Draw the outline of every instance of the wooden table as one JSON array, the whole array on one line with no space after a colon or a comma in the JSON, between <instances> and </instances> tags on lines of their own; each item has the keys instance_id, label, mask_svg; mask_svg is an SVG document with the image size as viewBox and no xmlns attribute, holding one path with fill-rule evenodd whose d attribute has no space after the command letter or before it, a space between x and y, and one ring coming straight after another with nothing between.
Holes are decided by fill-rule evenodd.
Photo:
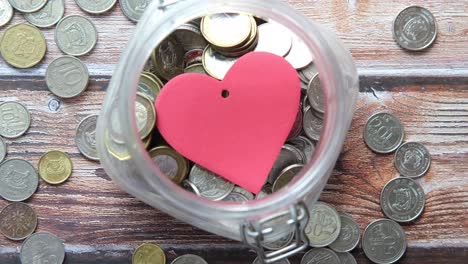
<instances>
[{"instance_id":1,"label":"wooden table","mask_svg":"<svg viewBox=\"0 0 468 264\"><path fill-rule=\"evenodd\" d=\"M335 171L321 199L351 214L358 222L362 230L373 220L384 217L379 206L380 191L385 183L397 175L392 163L393 155L376 155L365 146L362 137L363 125L372 113L382 110L391 111L405 123L406 141L415 141L425 144L432 154L432 167L426 176L417 180L424 188L426 195L426 205L424 213L415 223L404 226L408 239L408 251L400 263L468 263L468 2L464 0L365 1L351 0L328 1L289 0L290 4L313 19L336 31L351 51L358 67L361 78L360 96L352 126ZM17 70L0 61L0 101L18 101L24 103L32 113L32 125L27 135L15 140L8 140L8 158L23 158L37 165L38 159L45 151L57 149L68 152L74 163L73 175L69 181L59 186L50 186L41 181L38 191L28 202L37 211L39 218L38 231L53 232L65 241L67 254L66 263L78 264L83 263L129 263L134 248L144 242L152 242L162 245L169 261L182 254L193 253L203 256L210 264L249 263L254 259L254 254L241 244L200 230L175 219L140 202L119 189L108 177L100 166L83 158L79 153L74 142L75 127L88 114L98 113L109 79L134 26L124 17L118 4L108 13L98 16L83 13L72 0L66 0L66 14L86 14L96 24L100 40L92 53L80 58L88 65L91 75L90 87L82 96L71 100L59 100L61 104L57 111L48 102L56 98L47 90L44 80L44 73L48 63L62 54L55 45L53 28L44 30L48 45L48 52L42 63L33 69ZM434 45L425 52L405 52L392 39L392 21L399 11L411 4L419 4L431 10L437 19L439 27L439 35ZM8 240L0 235L0 264L19 263L18 254L21 243ZM359 263L369 263L359 247L353 252ZM10 25L24 21L22 15L17 12ZM7 205L6 201L0 199L0 207ZM290 262L299 263L300 255Z\"/></svg>"}]
</instances>

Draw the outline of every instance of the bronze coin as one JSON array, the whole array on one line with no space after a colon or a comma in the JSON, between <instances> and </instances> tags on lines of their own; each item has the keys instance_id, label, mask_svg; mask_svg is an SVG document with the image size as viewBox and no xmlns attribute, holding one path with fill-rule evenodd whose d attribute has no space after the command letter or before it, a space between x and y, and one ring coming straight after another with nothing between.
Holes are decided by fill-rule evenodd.
<instances>
[{"instance_id":1,"label":"bronze coin","mask_svg":"<svg viewBox=\"0 0 468 264\"><path fill-rule=\"evenodd\" d=\"M33 233L36 228L37 224L37 217L35 211L28 205L24 203L20 202L14 202L5 207L0 213L0 232L6 237L12 240L22 240L26 238Z\"/></svg>"}]
</instances>

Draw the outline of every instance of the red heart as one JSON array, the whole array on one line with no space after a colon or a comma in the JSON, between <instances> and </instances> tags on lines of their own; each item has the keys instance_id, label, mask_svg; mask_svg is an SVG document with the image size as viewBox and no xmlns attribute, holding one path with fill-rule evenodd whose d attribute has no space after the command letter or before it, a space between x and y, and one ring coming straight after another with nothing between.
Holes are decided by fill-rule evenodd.
<instances>
[{"instance_id":1,"label":"red heart","mask_svg":"<svg viewBox=\"0 0 468 264\"><path fill-rule=\"evenodd\" d=\"M293 125L299 108L300 94L300 82L296 70L283 58L273 54L262 52L252 52L240 58L229 71L222 82L205 75L193 73L180 75L168 82L159 94L155 104L157 113L157 125L160 132L169 144L185 157L232 182L254 193L258 193L263 185Z\"/></svg>"}]
</instances>

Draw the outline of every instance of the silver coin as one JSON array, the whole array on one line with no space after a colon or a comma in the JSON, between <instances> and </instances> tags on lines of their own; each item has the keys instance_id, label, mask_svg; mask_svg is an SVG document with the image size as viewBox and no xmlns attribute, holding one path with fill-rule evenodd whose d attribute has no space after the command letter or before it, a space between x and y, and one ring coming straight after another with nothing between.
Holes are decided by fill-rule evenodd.
<instances>
[{"instance_id":1,"label":"silver coin","mask_svg":"<svg viewBox=\"0 0 468 264\"><path fill-rule=\"evenodd\" d=\"M394 163L395 167L402 176L409 177L418 177L422 176L427 173L430 167L431 163L431 157L429 152L426 147L419 143L413 142L408 142L401 145L397 150L395 154Z\"/></svg>"},{"instance_id":2,"label":"silver coin","mask_svg":"<svg viewBox=\"0 0 468 264\"><path fill-rule=\"evenodd\" d=\"M65 256L65 250L63 242L56 236L52 234L45 232L38 232L28 237L23 243L20 250L20 257L21 263L54 263L59 264L63 263Z\"/></svg>"},{"instance_id":3,"label":"silver coin","mask_svg":"<svg viewBox=\"0 0 468 264\"><path fill-rule=\"evenodd\" d=\"M302 69L306 67L313 62L313 56L311 52L307 46L303 41L303 40L291 32L292 36L292 45L291 49L289 53L285 58L295 69Z\"/></svg>"},{"instance_id":4,"label":"silver coin","mask_svg":"<svg viewBox=\"0 0 468 264\"><path fill-rule=\"evenodd\" d=\"M184 180L182 184L183 188L189 191L194 193L198 196L202 196L200 194L200 191L198 189L193 183L188 180Z\"/></svg>"},{"instance_id":5,"label":"silver coin","mask_svg":"<svg viewBox=\"0 0 468 264\"><path fill-rule=\"evenodd\" d=\"M306 163L310 162L311 159L315 150L315 145L308 138L303 136L299 136L299 137L293 139L289 139L287 143L295 147L304 153L304 154L306 158Z\"/></svg>"},{"instance_id":6,"label":"silver coin","mask_svg":"<svg viewBox=\"0 0 468 264\"><path fill-rule=\"evenodd\" d=\"M0 163L4 160L7 154L7 147L6 143L2 137L0 137Z\"/></svg>"},{"instance_id":7,"label":"silver coin","mask_svg":"<svg viewBox=\"0 0 468 264\"><path fill-rule=\"evenodd\" d=\"M9 0L10 3L12 7L19 11L23 13L29 13L38 11L40 9L46 4L47 0Z\"/></svg>"},{"instance_id":8,"label":"silver coin","mask_svg":"<svg viewBox=\"0 0 468 264\"><path fill-rule=\"evenodd\" d=\"M191 170L189 176L189 181L193 183L197 188L200 192L200 195L208 199L216 201L221 200L227 196L232 192L234 188L234 184L215 174L203 168L198 165L194 165Z\"/></svg>"},{"instance_id":9,"label":"silver coin","mask_svg":"<svg viewBox=\"0 0 468 264\"><path fill-rule=\"evenodd\" d=\"M411 179L402 177L393 179L385 185L381 193L380 201L383 212L389 218L398 222L409 222L415 220L423 212L425 204L425 194L423 188L417 183Z\"/></svg>"},{"instance_id":10,"label":"silver coin","mask_svg":"<svg viewBox=\"0 0 468 264\"><path fill-rule=\"evenodd\" d=\"M238 58L232 57L226 57L215 51L212 46L208 46L204 51L203 56L203 65L207 73L211 76L219 80L223 80L225 76L232 66L234 65Z\"/></svg>"},{"instance_id":11,"label":"silver coin","mask_svg":"<svg viewBox=\"0 0 468 264\"><path fill-rule=\"evenodd\" d=\"M183 24L176 29L172 34L185 51L196 50L200 49L203 50L208 44L203 37L201 32L198 27L191 24Z\"/></svg>"},{"instance_id":12,"label":"silver coin","mask_svg":"<svg viewBox=\"0 0 468 264\"><path fill-rule=\"evenodd\" d=\"M307 93L309 102L313 109L317 112L323 114L325 113L325 100L324 96L318 73L309 81Z\"/></svg>"},{"instance_id":13,"label":"silver coin","mask_svg":"<svg viewBox=\"0 0 468 264\"><path fill-rule=\"evenodd\" d=\"M145 96L140 95L142 94L137 94L136 98L135 107L135 116L136 120L137 128L142 139L147 138L152 132L156 122L156 114L153 102Z\"/></svg>"},{"instance_id":14,"label":"silver coin","mask_svg":"<svg viewBox=\"0 0 468 264\"><path fill-rule=\"evenodd\" d=\"M341 228L340 233L338 237L334 242L329 245L330 248L337 252L348 252L354 249L358 245L360 238L360 234L359 225L353 220L351 216L347 215L348 214L339 213L341 222Z\"/></svg>"},{"instance_id":15,"label":"silver coin","mask_svg":"<svg viewBox=\"0 0 468 264\"><path fill-rule=\"evenodd\" d=\"M261 244L264 248L273 251L279 250L291 244L291 243L295 236L295 229L293 225L284 226L284 223L287 223L289 220L289 216L283 215L272 219L268 221L263 224L264 229L268 229L270 228L275 231L268 234L264 234L263 240Z\"/></svg>"},{"instance_id":16,"label":"silver coin","mask_svg":"<svg viewBox=\"0 0 468 264\"><path fill-rule=\"evenodd\" d=\"M403 141L404 135L404 130L402 125L399 119L393 115L388 113L377 113L370 117L365 126L364 131L364 140L368 147L375 152L380 153L390 153L396 150L400 145Z\"/></svg>"},{"instance_id":17,"label":"silver coin","mask_svg":"<svg viewBox=\"0 0 468 264\"><path fill-rule=\"evenodd\" d=\"M169 80L180 74L184 73L184 56L185 54L182 46L176 39L172 37L168 37L160 43L158 47L153 51L152 57L154 68L154 70L158 76L166 80Z\"/></svg>"},{"instance_id":18,"label":"silver coin","mask_svg":"<svg viewBox=\"0 0 468 264\"><path fill-rule=\"evenodd\" d=\"M86 65L77 58L70 56L63 56L58 58L57 58L50 63L46 71L46 83L49 90L58 97L65 98L72 98L78 96L85 91L88 85L89 77L89 73Z\"/></svg>"},{"instance_id":19,"label":"silver coin","mask_svg":"<svg viewBox=\"0 0 468 264\"><path fill-rule=\"evenodd\" d=\"M204 259L199 256L191 254L187 254L178 257L171 262L171 264L208 264Z\"/></svg>"},{"instance_id":20,"label":"silver coin","mask_svg":"<svg viewBox=\"0 0 468 264\"><path fill-rule=\"evenodd\" d=\"M255 197L255 199L259 199L267 196L271 194L272 192L272 185L268 183L265 183L265 184L260 191Z\"/></svg>"},{"instance_id":21,"label":"silver coin","mask_svg":"<svg viewBox=\"0 0 468 264\"><path fill-rule=\"evenodd\" d=\"M386 219L379 219L369 224L366 228L363 234L362 247L365 254L372 262L379 264L389 264L397 262L404 254L406 250L406 236L404 230L399 224L392 220Z\"/></svg>"},{"instance_id":22,"label":"silver coin","mask_svg":"<svg viewBox=\"0 0 468 264\"><path fill-rule=\"evenodd\" d=\"M287 259L283 259L275 262L272 263L275 264L290 264L289 260ZM259 259L261 258L257 257L252 263L253 264L264 264L264 262Z\"/></svg>"},{"instance_id":23,"label":"silver coin","mask_svg":"<svg viewBox=\"0 0 468 264\"><path fill-rule=\"evenodd\" d=\"M336 210L331 206L325 203L321 202L317 202L309 208L309 214L310 216L309 221L306 227L305 232L309 240L310 246L315 247L324 247L329 245L335 241L338 237L340 233L341 229L341 222L340 217Z\"/></svg>"},{"instance_id":24,"label":"silver coin","mask_svg":"<svg viewBox=\"0 0 468 264\"><path fill-rule=\"evenodd\" d=\"M339 258L341 262L341 264L357 264L357 262L353 255L351 253L347 252L338 252L340 253L336 253Z\"/></svg>"},{"instance_id":25,"label":"silver coin","mask_svg":"<svg viewBox=\"0 0 468 264\"><path fill-rule=\"evenodd\" d=\"M26 200L33 195L36 190L38 186L39 180L38 175L34 167L28 162L24 160L18 159L11 159L3 162L0 166L0 196L9 201L17 202Z\"/></svg>"},{"instance_id":26,"label":"silver coin","mask_svg":"<svg viewBox=\"0 0 468 264\"><path fill-rule=\"evenodd\" d=\"M13 9L11 5L8 0L0 0L0 27L5 25L12 19L13 15Z\"/></svg>"},{"instance_id":27,"label":"silver coin","mask_svg":"<svg viewBox=\"0 0 468 264\"><path fill-rule=\"evenodd\" d=\"M125 16L132 21L137 22L138 22L146 8L150 4L152 0L119 0L120 5Z\"/></svg>"},{"instance_id":28,"label":"silver coin","mask_svg":"<svg viewBox=\"0 0 468 264\"><path fill-rule=\"evenodd\" d=\"M254 195L248 191L240 187L236 186L231 193L229 193L226 197L222 199L222 201L237 202L244 202L255 199L254 198Z\"/></svg>"},{"instance_id":29,"label":"silver coin","mask_svg":"<svg viewBox=\"0 0 468 264\"><path fill-rule=\"evenodd\" d=\"M184 73L198 73L207 75L208 74L205 69L202 63L196 63L198 64L193 64L189 66L188 66L184 69Z\"/></svg>"},{"instance_id":30,"label":"silver coin","mask_svg":"<svg viewBox=\"0 0 468 264\"><path fill-rule=\"evenodd\" d=\"M341 263L340 259L336 253L329 249L325 248L314 248L306 252L301 261L301 264L341 264Z\"/></svg>"},{"instance_id":31,"label":"silver coin","mask_svg":"<svg viewBox=\"0 0 468 264\"><path fill-rule=\"evenodd\" d=\"M306 89L304 90L305 92L305 94L303 98L301 103L302 105L302 110L304 114L306 111L310 106L310 105L307 94L306 93L307 93L308 85L306 85Z\"/></svg>"},{"instance_id":32,"label":"silver coin","mask_svg":"<svg viewBox=\"0 0 468 264\"><path fill-rule=\"evenodd\" d=\"M322 131L323 127L323 120L318 117L314 112L311 107L308 107L305 112L304 115L303 122L303 126L304 132L307 137L312 140L317 141L320 139L320 135Z\"/></svg>"},{"instance_id":33,"label":"silver coin","mask_svg":"<svg viewBox=\"0 0 468 264\"><path fill-rule=\"evenodd\" d=\"M275 54L282 57L286 56L290 52L292 45L292 36L287 28L278 23L272 22L268 22L258 26L258 35L259 39L255 51L262 52L267 52Z\"/></svg>"},{"instance_id":34,"label":"silver coin","mask_svg":"<svg viewBox=\"0 0 468 264\"><path fill-rule=\"evenodd\" d=\"M303 153L295 147L286 143L282 148L268 176L268 183L274 183L282 171L287 167L296 164L304 164L305 158Z\"/></svg>"},{"instance_id":35,"label":"silver coin","mask_svg":"<svg viewBox=\"0 0 468 264\"><path fill-rule=\"evenodd\" d=\"M31 122L31 117L29 112L25 106L19 103L15 102L4 102L0 104L0 136L7 138L17 138L23 135L29 129Z\"/></svg>"},{"instance_id":36,"label":"silver coin","mask_svg":"<svg viewBox=\"0 0 468 264\"><path fill-rule=\"evenodd\" d=\"M108 11L114 6L117 1L118 0L75 0L75 2L80 8L86 12L93 14L100 14Z\"/></svg>"},{"instance_id":37,"label":"silver coin","mask_svg":"<svg viewBox=\"0 0 468 264\"><path fill-rule=\"evenodd\" d=\"M306 67L302 69L298 72L300 77L303 82L308 83L312 80L312 79L318 72L316 68L315 63L311 63Z\"/></svg>"},{"instance_id":38,"label":"silver coin","mask_svg":"<svg viewBox=\"0 0 468 264\"><path fill-rule=\"evenodd\" d=\"M63 16L65 11L65 7L64 0L48 0L46 5L38 11L33 13L28 13L24 14L25 19L30 23L36 26L41 28L50 27L58 23Z\"/></svg>"},{"instance_id":39,"label":"silver coin","mask_svg":"<svg viewBox=\"0 0 468 264\"><path fill-rule=\"evenodd\" d=\"M99 161L99 157L97 153L96 142L96 130L98 115L90 115L82 120L79 124L76 130L75 141L76 146L82 155L91 160Z\"/></svg>"},{"instance_id":40,"label":"silver coin","mask_svg":"<svg viewBox=\"0 0 468 264\"><path fill-rule=\"evenodd\" d=\"M302 164L295 164L290 166L289 166L284 169L277 178L274 183L272 189L273 192L276 192L288 185L301 170L302 170L303 166Z\"/></svg>"},{"instance_id":41,"label":"silver coin","mask_svg":"<svg viewBox=\"0 0 468 264\"><path fill-rule=\"evenodd\" d=\"M395 39L400 46L406 49L414 51L422 50L430 46L435 40L437 36L437 25L434 15L428 10L419 6L410 6L401 11L397 16L393 24L393 34Z\"/></svg>"},{"instance_id":42,"label":"silver coin","mask_svg":"<svg viewBox=\"0 0 468 264\"><path fill-rule=\"evenodd\" d=\"M93 23L89 19L79 15L70 15L61 19L58 23L55 30L55 40L59 49L63 52L69 55L78 56L84 55L92 50L95 46L97 42L98 38L98 34L96 29Z\"/></svg>"}]
</instances>

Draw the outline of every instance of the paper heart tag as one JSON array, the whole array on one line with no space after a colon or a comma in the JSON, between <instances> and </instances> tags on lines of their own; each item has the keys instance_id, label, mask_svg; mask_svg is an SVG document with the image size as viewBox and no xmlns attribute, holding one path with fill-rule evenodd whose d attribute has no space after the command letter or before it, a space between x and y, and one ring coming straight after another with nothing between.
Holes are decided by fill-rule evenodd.
<instances>
[{"instance_id":1,"label":"paper heart tag","mask_svg":"<svg viewBox=\"0 0 468 264\"><path fill-rule=\"evenodd\" d=\"M223 81L219 81L206 75L191 73L180 75L168 82L159 94L155 104L157 115L157 126L161 134L174 149L190 160L236 184L254 193L258 193L264 184L271 169L293 125L299 108L300 94L300 82L296 70L283 58L273 54L262 52L252 52L240 58L229 71Z\"/></svg>"}]
</instances>

